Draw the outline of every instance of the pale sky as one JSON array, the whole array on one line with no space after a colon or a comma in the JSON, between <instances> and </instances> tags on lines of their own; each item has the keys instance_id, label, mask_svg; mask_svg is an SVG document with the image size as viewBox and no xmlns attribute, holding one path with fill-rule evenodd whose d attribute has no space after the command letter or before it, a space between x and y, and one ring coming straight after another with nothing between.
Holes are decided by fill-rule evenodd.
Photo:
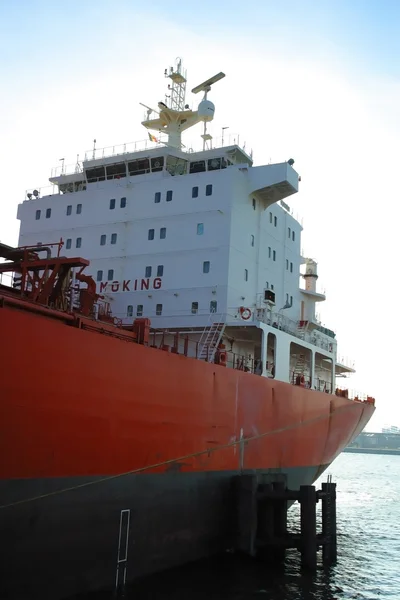
<instances>
[{"instance_id":1,"label":"pale sky","mask_svg":"<svg viewBox=\"0 0 400 600\"><path fill-rule=\"evenodd\" d=\"M318 307L323 323L337 332L340 353L356 361L357 372L349 386L376 397L377 412L367 429L378 430L386 423L400 425L400 397L394 376L400 364L395 348L400 329L397 317L399 218L397 185L400 129L400 3L388 0L288 0L210 1L170 4L156 0L151 2L98 0L55 2L34 0L0 1L0 113L2 192L0 215L0 241L16 245L20 226L16 218L17 204L24 199L26 189L47 186L51 168L63 157L72 165L96 139L98 147L145 139L148 133L140 124L144 113L139 101L154 107L165 94L164 71L179 55L188 71L188 90L221 70L227 77L215 85L210 96L217 108L210 130L217 138L225 126L254 152L255 165L295 158L295 167L302 179L299 193L288 200L293 210L304 218L302 245L306 254L318 260L321 285L326 289L327 301ZM182 140L195 140L201 132L197 126ZM188 104L199 101L189 94Z\"/></svg>"}]
</instances>

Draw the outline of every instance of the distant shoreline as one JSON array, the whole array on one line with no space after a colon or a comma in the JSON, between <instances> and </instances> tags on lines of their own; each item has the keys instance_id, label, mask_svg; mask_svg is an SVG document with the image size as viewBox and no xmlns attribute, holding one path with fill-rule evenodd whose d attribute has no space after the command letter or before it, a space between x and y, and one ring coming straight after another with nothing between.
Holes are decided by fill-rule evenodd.
<instances>
[{"instance_id":1,"label":"distant shoreline","mask_svg":"<svg viewBox=\"0 0 400 600\"><path fill-rule=\"evenodd\" d=\"M343 452L354 453L375 454L388 455L400 455L400 449L373 448L362 448L350 447L346 447L343 451Z\"/></svg>"}]
</instances>

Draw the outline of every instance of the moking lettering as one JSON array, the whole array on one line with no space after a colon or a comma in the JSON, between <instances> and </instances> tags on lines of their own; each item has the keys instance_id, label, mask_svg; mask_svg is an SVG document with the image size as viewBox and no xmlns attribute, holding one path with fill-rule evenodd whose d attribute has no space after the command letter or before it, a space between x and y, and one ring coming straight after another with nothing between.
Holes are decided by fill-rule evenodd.
<instances>
[{"instance_id":1,"label":"moking lettering","mask_svg":"<svg viewBox=\"0 0 400 600\"><path fill-rule=\"evenodd\" d=\"M100 283L100 293L105 292L114 292L114 293L122 291L123 292L138 291L142 291L152 289L160 289L162 286L162 279L159 277L152 279L148 278L131 280L123 280L122 282L116 281L109 282L109 281Z\"/></svg>"}]
</instances>

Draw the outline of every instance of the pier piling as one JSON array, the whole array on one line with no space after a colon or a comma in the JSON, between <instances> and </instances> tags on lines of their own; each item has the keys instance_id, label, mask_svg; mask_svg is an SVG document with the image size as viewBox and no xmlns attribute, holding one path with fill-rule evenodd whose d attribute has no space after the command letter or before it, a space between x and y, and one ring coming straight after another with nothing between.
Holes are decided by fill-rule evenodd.
<instances>
[{"instance_id":1,"label":"pier piling","mask_svg":"<svg viewBox=\"0 0 400 600\"><path fill-rule=\"evenodd\" d=\"M286 481L281 477L273 482L270 477L253 474L244 474L237 477L237 529L236 548L252 556L267 560L282 561L285 557L286 549L295 548L301 553L301 564L304 569L313 570L317 569L317 553L321 546L324 565L332 564L337 558L336 516L336 485L329 478L327 483L322 483L322 489L317 491L315 486L301 486L299 490L291 490L286 487ZM300 534L287 532L287 506L290 501L298 501L300 505ZM320 499L322 503L322 533L317 533L317 521L316 506Z\"/></svg>"}]
</instances>

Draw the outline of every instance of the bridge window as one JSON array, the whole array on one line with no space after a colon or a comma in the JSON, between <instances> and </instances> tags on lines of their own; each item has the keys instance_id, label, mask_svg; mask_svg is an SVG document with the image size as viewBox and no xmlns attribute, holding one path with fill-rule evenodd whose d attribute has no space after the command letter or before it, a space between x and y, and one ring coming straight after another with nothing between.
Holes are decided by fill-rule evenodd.
<instances>
[{"instance_id":1,"label":"bridge window","mask_svg":"<svg viewBox=\"0 0 400 600\"><path fill-rule=\"evenodd\" d=\"M108 278L107 276L108 281L109 281L113 280L114 276L114 271L113 269L109 269L108 272Z\"/></svg>"},{"instance_id":2,"label":"bridge window","mask_svg":"<svg viewBox=\"0 0 400 600\"><path fill-rule=\"evenodd\" d=\"M117 233L112 233L111 238L111 244L114 245L117 243Z\"/></svg>"},{"instance_id":3,"label":"bridge window","mask_svg":"<svg viewBox=\"0 0 400 600\"><path fill-rule=\"evenodd\" d=\"M41 210L36 210L36 217L35 215L36 220L39 220L41 216Z\"/></svg>"},{"instance_id":4,"label":"bridge window","mask_svg":"<svg viewBox=\"0 0 400 600\"><path fill-rule=\"evenodd\" d=\"M158 277L162 277L163 275L164 266L162 265L158 265L157 268L157 275Z\"/></svg>"},{"instance_id":5,"label":"bridge window","mask_svg":"<svg viewBox=\"0 0 400 600\"><path fill-rule=\"evenodd\" d=\"M209 273L210 269L210 261L204 261L203 264L203 273Z\"/></svg>"},{"instance_id":6,"label":"bridge window","mask_svg":"<svg viewBox=\"0 0 400 600\"><path fill-rule=\"evenodd\" d=\"M213 188L212 184L208 184L206 187L206 196L211 196L212 194L212 186Z\"/></svg>"},{"instance_id":7,"label":"bridge window","mask_svg":"<svg viewBox=\"0 0 400 600\"><path fill-rule=\"evenodd\" d=\"M209 171L217 170L221 168L221 159L219 158L208 159L208 164L207 166Z\"/></svg>"},{"instance_id":8,"label":"bridge window","mask_svg":"<svg viewBox=\"0 0 400 600\"><path fill-rule=\"evenodd\" d=\"M198 186L196 186L192 188L192 198L197 198L198 196L198 190L199 190Z\"/></svg>"},{"instance_id":9,"label":"bridge window","mask_svg":"<svg viewBox=\"0 0 400 600\"><path fill-rule=\"evenodd\" d=\"M106 243L106 235L104 234L102 234L100 240L100 245L104 246Z\"/></svg>"},{"instance_id":10,"label":"bridge window","mask_svg":"<svg viewBox=\"0 0 400 600\"><path fill-rule=\"evenodd\" d=\"M216 300L212 300L211 302L210 300L210 313L216 313L217 311L217 302Z\"/></svg>"},{"instance_id":11,"label":"bridge window","mask_svg":"<svg viewBox=\"0 0 400 600\"><path fill-rule=\"evenodd\" d=\"M166 237L166 228L164 227L162 228L160 228L160 239L165 239Z\"/></svg>"},{"instance_id":12,"label":"bridge window","mask_svg":"<svg viewBox=\"0 0 400 600\"><path fill-rule=\"evenodd\" d=\"M149 159L139 159L141 160L137 160L129 162L128 165L129 174L130 176L134 176L148 173L150 170L150 164Z\"/></svg>"},{"instance_id":13,"label":"bridge window","mask_svg":"<svg viewBox=\"0 0 400 600\"><path fill-rule=\"evenodd\" d=\"M151 168L152 172L157 172L162 171L164 163L164 157L158 157L156 158L152 158L151 161Z\"/></svg>"},{"instance_id":14,"label":"bridge window","mask_svg":"<svg viewBox=\"0 0 400 600\"><path fill-rule=\"evenodd\" d=\"M114 199L110 199L110 204L109 206L110 210L116 209L115 208L116 200Z\"/></svg>"},{"instance_id":15,"label":"bridge window","mask_svg":"<svg viewBox=\"0 0 400 600\"><path fill-rule=\"evenodd\" d=\"M47 219L51 217L51 208L47 208L46 211L46 217Z\"/></svg>"},{"instance_id":16,"label":"bridge window","mask_svg":"<svg viewBox=\"0 0 400 600\"><path fill-rule=\"evenodd\" d=\"M161 194L160 192L156 192L155 194L154 201L156 203L160 203L161 199Z\"/></svg>"},{"instance_id":17,"label":"bridge window","mask_svg":"<svg viewBox=\"0 0 400 600\"><path fill-rule=\"evenodd\" d=\"M87 180L90 184L91 182L104 181L105 179L105 171L104 167L95 167L97 168L89 169L86 172Z\"/></svg>"},{"instance_id":18,"label":"bridge window","mask_svg":"<svg viewBox=\"0 0 400 600\"><path fill-rule=\"evenodd\" d=\"M72 239L68 238L66 241L66 249L71 249L72 243Z\"/></svg>"},{"instance_id":19,"label":"bridge window","mask_svg":"<svg viewBox=\"0 0 400 600\"><path fill-rule=\"evenodd\" d=\"M138 306L137 304L136 315L137 317L141 317L143 314L143 305L139 304Z\"/></svg>"},{"instance_id":20,"label":"bridge window","mask_svg":"<svg viewBox=\"0 0 400 600\"><path fill-rule=\"evenodd\" d=\"M77 204L76 211L77 214L81 214L82 210L82 204Z\"/></svg>"},{"instance_id":21,"label":"bridge window","mask_svg":"<svg viewBox=\"0 0 400 600\"><path fill-rule=\"evenodd\" d=\"M122 197L120 200L120 208L125 208L126 206L126 197Z\"/></svg>"},{"instance_id":22,"label":"bridge window","mask_svg":"<svg viewBox=\"0 0 400 600\"><path fill-rule=\"evenodd\" d=\"M203 172L206 170L205 161L196 161L190 163L190 167L189 170L190 174L199 173L199 172Z\"/></svg>"},{"instance_id":23,"label":"bridge window","mask_svg":"<svg viewBox=\"0 0 400 600\"><path fill-rule=\"evenodd\" d=\"M99 270L97 271L97 275L96 279L98 282L102 281L103 276L103 272L102 270Z\"/></svg>"},{"instance_id":24,"label":"bridge window","mask_svg":"<svg viewBox=\"0 0 400 600\"><path fill-rule=\"evenodd\" d=\"M156 314L157 316L161 316L162 315L162 311L163 305L161 304L157 304L156 307Z\"/></svg>"},{"instance_id":25,"label":"bridge window","mask_svg":"<svg viewBox=\"0 0 400 600\"><path fill-rule=\"evenodd\" d=\"M168 192L167 190L166 197L166 201L168 202L172 201L173 191L169 190Z\"/></svg>"},{"instance_id":26,"label":"bridge window","mask_svg":"<svg viewBox=\"0 0 400 600\"><path fill-rule=\"evenodd\" d=\"M146 278L150 278L152 273L152 267L150 266L146 266L145 269L145 276Z\"/></svg>"},{"instance_id":27,"label":"bridge window","mask_svg":"<svg viewBox=\"0 0 400 600\"><path fill-rule=\"evenodd\" d=\"M192 302L191 309L192 314L197 314L198 312L198 302Z\"/></svg>"},{"instance_id":28,"label":"bridge window","mask_svg":"<svg viewBox=\"0 0 400 600\"><path fill-rule=\"evenodd\" d=\"M127 308L127 317L132 317L133 315L133 305L128 305Z\"/></svg>"},{"instance_id":29,"label":"bridge window","mask_svg":"<svg viewBox=\"0 0 400 600\"><path fill-rule=\"evenodd\" d=\"M154 236L155 230L153 229L149 229L148 232L148 240L154 240Z\"/></svg>"},{"instance_id":30,"label":"bridge window","mask_svg":"<svg viewBox=\"0 0 400 600\"><path fill-rule=\"evenodd\" d=\"M69 205L67 206L66 215L69 216L72 214L72 205Z\"/></svg>"},{"instance_id":31,"label":"bridge window","mask_svg":"<svg viewBox=\"0 0 400 600\"><path fill-rule=\"evenodd\" d=\"M82 239L83 238L80 237L76 238L76 248L81 248Z\"/></svg>"},{"instance_id":32,"label":"bridge window","mask_svg":"<svg viewBox=\"0 0 400 600\"><path fill-rule=\"evenodd\" d=\"M107 178L108 180L113 179L119 179L125 177L126 177L126 167L125 163L117 163L119 164L110 165L106 166Z\"/></svg>"}]
</instances>

